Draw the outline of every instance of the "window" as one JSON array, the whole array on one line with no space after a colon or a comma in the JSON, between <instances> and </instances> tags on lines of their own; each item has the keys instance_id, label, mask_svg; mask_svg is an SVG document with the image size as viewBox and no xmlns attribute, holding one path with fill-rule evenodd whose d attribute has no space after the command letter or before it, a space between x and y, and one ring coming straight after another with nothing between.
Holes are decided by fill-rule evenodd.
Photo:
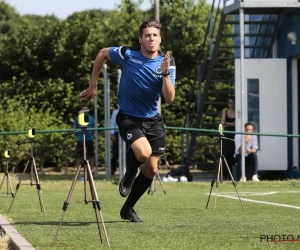
<instances>
[{"instance_id":1,"label":"window","mask_svg":"<svg viewBox=\"0 0 300 250\"><path fill-rule=\"evenodd\" d=\"M259 134L260 128L260 123L259 96L259 79L247 79L247 87L248 91L247 95L248 103L248 121L254 124L255 128L255 132L258 132Z\"/></svg>"}]
</instances>

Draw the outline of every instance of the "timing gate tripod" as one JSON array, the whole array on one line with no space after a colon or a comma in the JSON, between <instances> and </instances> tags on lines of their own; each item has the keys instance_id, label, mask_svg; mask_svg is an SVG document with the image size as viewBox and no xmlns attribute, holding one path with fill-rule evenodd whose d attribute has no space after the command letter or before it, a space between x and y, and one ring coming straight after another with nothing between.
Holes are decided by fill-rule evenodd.
<instances>
[{"instance_id":1,"label":"timing gate tripod","mask_svg":"<svg viewBox=\"0 0 300 250\"><path fill-rule=\"evenodd\" d=\"M232 140L229 138L224 137L223 133L223 129L222 124L219 124L219 128L220 144L220 152L219 163L215 170L215 172L213 178L211 182L211 187L210 192L207 203L206 208L207 210L209 202L212 190L215 182L216 182L216 190L214 206L214 211L216 207L216 202L218 194L218 189L220 178L220 172L222 172L222 161L224 160L226 166L229 174L231 178L232 182L233 185L237 194L243 209L244 209L244 207L239 195L238 190L237 192L236 184L229 167L225 157L222 152L222 140L225 139Z\"/></svg>"},{"instance_id":2,"label":"timing gate tripod","mask_svg":"<svg viewBox=\"0 0 300 250\"><path fill-rule=\"evenodd\" d=\"M153 196L154 192L156 192L156 176L157 178L158 179L163 190L164 194L166 194L166 189L165 189L159 174L160 173L156 173L156 174L153 179L150 186L149 185L148 194L150 194L150 192Z\"/></svg>"},{"instance_id":3,"label":"timing gate tripod","mask_svg":"<svg viewBox=\"0 0 300 250\"><path fill-rule=\"evenodd\" d=\"M6 177L7 182L6 183L6 194L9 194L8 189L10 186L10 194L11 194L13 198L14 196L14 195L11 182L8 169L8 158L10 157L10 153L9 150L6 150L4 154L5 158L5 159L0 160L2 162L6 161L6 171L0 186L0 191L1 189L3 184Z\"/></svg>"},{"instance_id":4,"label":"timing gate tripod","mask_svg":"<svg viewBox=\"0 0 300 250\"><path fill-rule=\"evenodd\" d=\"M35 129L34 128L30 128L28 133L29 139L26 140L22 142L17 142L17 145L20 145L26 143L30 143L31 147L30 149L30 153L29 157L22 174L16 187L16 192L9 208L9 212L15 199L20 186L21 186L22 182L22 180L29 164L30 162L31 166L30 179L30 184L26 184L31 186L36 185L36 187L38 191L39 200L40 204L41 212L45 212L42 195L41 188L37 171L35 160L33 156L33 145L35 133ZM35 179L35 183L33 183L33 176Z\"/></svg>"},{"instance_id":5,"label":"timing gate tripod","mask_svg":"<svg viewBox=\"0 0 300 250\"><path fill-rule=\"evenodd\" d=\"M150 194L150 192L153 196L154 192L156 192L156 178L158 179L163 190L164 194L166 194L166 190L164 186L160 176L159 173L156 173L156 174L153 179L153 180L150 185L148 190L148 194ZM158 165L159 167L159 163L158 161ZM160 159L161 161L161 156Z\"/></svg>"},{"instance_id":6,"label":"timing gate tripod","mask_svg":"<svg viewBox=\"0 0 300 250\"><path fill-rule=\"evenodd\" d=\"M85 139L86 127L87 123L83 121L80 121L80 115L84 115L84 113L79 115L79 123L82 127L81 128L83 139L83 159L78 167L74 178L68 195L66 200L63 205L63 213L52 245L54 245L56 241L59 230L61 226L64 215L67 209L74 189L76 181L78 178L81 168L84 168L84 200L85 204L92 202L95 213L101 243L103 242L102 239L98 214L96 209L98 209L102 224L107 244L110 248L110 245L101 210L100 202L99 201L95 186L91 169L88 161L86 158L86 144ZM92 200L88 202L87 195L87 180L88 182L91 193ZM74 131L61 135L64 137L77 132L81 130Z\"/></svg>"}]
</instances>

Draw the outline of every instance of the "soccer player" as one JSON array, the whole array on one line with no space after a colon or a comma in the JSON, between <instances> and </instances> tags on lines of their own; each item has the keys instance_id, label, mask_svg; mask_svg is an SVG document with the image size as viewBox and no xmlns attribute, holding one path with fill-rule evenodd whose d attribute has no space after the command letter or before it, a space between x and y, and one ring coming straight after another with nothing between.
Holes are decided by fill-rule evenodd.
<instances>
[{"instance_id":1,"label":"soccer player","mask_svg":"<svg viewBox=\"0 0 300 250\"><path fill-rule=\"evenodd\" d=\"M95 60L90 82L89 87L80 94L83 99L95 98L97 91L96 82L101 69L106 59L110 59L115 63L122 65L122 73L119 86L118 98L119 112L116 119L120 134L122 138L130 147L127 152L127 167L126 172L120 183L119 188L120 195L127 198L121 209L120 214L121 218L133 222L144 222L138 216L134 210L134 206L150 185L155 175L158 171L158 164L159 156L163 154L165 150L165 140L164 121L158 109L158 101L162 94L167 104L173 103L175 96L175 82L176 68L174 59L169 53L160 50L161 38L160 30L162 25L157 21L150 20L142 23L139 28L139 48L132 48L124 46L104 48L100 50ZM136 178L139 166L141 170Z\"/></svg>"}]
</instances>

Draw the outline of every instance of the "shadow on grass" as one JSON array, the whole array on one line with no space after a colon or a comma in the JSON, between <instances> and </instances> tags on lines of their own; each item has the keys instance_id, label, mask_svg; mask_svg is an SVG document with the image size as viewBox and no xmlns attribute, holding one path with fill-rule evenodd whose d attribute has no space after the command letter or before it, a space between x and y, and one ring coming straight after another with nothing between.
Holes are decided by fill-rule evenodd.
<instances>
[{"instance_id":1,"label":"shadow on grass","mask_svg":"<svg viewBox=\"0 0 300 250\"><path fill-rule=\"evenodd\" d=\"M54 181L69 180L73 180L76 174L75 173L73 174L56 174L58 175L52 174L38 174L38 175L40 182L43 181ZM98 176L94 176L93 179L96 180L105 180L105 174L99 174ZM25 174L22 179L22 181L25 180L30 180L30 176L29 174ZM17 178L18 179L21 177L22 173L16 173L15 175ZM77 180L79 181L80 178L84 176L83 172L81 173L80 173Z\"/></svg>"},{"instance_id":2,"label":"shadow on grass","mask_svg":"<svg viewBox=\"0 0 300 250\"><path fill-rule=\"evenodd\" d=\"M37 225L46 226L50 226L55 225L53 226L58 226L60 221L51 221L45 222L47 221L39 222L19 222L21 221L13 223L13 225ZM97 223L95 219L95 222L70 222L62 221L62 226L71 226L71 227L75 226L80 227L90 225L96 223ZM121 220L120 218L120 220L116 220L104 221L104 224L121 223L130 223L130 221ZM100 219L98 223L102 223Z\"/></svg>"}]
</instances>

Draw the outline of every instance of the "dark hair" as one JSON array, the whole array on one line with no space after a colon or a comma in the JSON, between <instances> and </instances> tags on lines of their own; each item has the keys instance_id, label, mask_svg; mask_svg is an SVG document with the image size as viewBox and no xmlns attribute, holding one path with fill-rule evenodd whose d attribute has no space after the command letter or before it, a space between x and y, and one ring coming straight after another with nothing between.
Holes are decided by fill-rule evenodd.
<instances>
[{"instance_id":1,"label":"dark hair","mask_svg":"<svg viewBox=\"0 0 300 250\"><path fill-rule=\"evenodd\" d=\"M245 123L245 127L244 125L245 128L250 125L251 127L252 125L253 129L255 128L254 124L250 122Z\"/></svg>"},{"instance_id":2,"label":"dark hair","mask_svg":"<svg viewBox=\"0 0 300 250\"><path fill-rule=\"evenodd\" d=\"M151 28L156 28L160 30L161 29L161 25L160 22L159 22L155 20L149 20L144 22L140 25L139 30L139 35L141 38L143 34L143 30L146 28L153 27Z\"/></svg>"},{"instance_id":3,"label":"dark hair","mask_svg":"<svg viewBox=\"0 0 300 250\"><path fill-rule=\"evenodd\" d=\"M83 110L84 108L88 110L89 110L89 109L88 105L84 105L82 106L81 106L80 110Z\"/></svg>"}]
</instances>

